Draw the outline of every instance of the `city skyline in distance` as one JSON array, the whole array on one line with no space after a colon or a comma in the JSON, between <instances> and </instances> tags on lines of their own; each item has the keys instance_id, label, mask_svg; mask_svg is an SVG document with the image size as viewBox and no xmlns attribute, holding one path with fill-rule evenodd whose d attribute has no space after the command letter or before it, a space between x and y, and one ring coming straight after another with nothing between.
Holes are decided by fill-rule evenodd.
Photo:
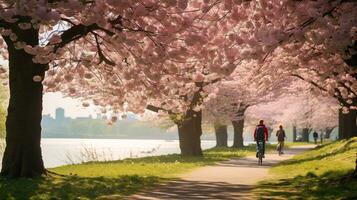
<instances>
[{"instance_id":1,"label":"city skyline in distance","mask_svg":"<svg viewBox=\"0 0 357 200\"><path fill-rule=\"evenodd\" d=\"M96 110L92 105L88 107L83 107L81 102L77 99L75 99L68 97L63 97L62 93L56 92L54 93L45 93L43 99L43 108L42 115L49 115L54 118L55 118L55 113L57 108L63 108L65 111L65 117L74 118L83 117L87 117L90 115L94 118L96 118L97 114Z\"/></svg>"}]
</instances>

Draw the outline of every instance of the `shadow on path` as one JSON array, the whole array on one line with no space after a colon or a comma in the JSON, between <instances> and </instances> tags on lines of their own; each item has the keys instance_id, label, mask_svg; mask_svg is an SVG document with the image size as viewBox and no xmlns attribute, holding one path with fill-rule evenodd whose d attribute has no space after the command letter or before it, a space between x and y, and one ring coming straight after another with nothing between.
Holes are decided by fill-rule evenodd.
<instances>
[{"instance_id":1,"label":"shadow on path","mask_svg":"<svg viewBox=\"0 0 357 200\"><path fill-rule=\"evenodd\" d=\"M220 162L215 165L209 166L201 167L183 175L177 180L171 181L151 191L147 191L128 197L129 200L156 200L160 199L169 200L195 200L206 199L239 200L252 199L251 191L256 183L269 177L268 173L268 169L284 160L288 159L295 155L312 148L312 146L307 146L305 147L293 148L286 150L284 155L280 156L275 153L268 153L263 161L263 166L259 166L255 157L256 156L249 156L244 158Z\"/></svg>"},{"instance_id":2,"label":"shadow on path","mask_svg":"<svg viewBox=\"0 0 357 200\"><path fill-rule=\"evenodd\" d=\"M129 197L128 200L140 200L169 199L175 200L176 199L183 199L187 200L194 199L224 199L228 200L245 199L249 199L249 192L252 188L252 186L247 185L231 184L223 182L215 182L197 181L179 180L175 180L155 190L156 191L147 192L144 194L140 194Z\"/></svg>"}]
</instances>

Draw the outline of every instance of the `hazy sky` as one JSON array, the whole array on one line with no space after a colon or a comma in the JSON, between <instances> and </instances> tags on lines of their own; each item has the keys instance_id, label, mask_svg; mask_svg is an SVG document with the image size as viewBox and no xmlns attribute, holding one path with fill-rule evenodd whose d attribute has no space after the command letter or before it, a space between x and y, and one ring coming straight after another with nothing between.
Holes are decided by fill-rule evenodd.
<instances>
[{"instance_id":1,"label":"hazy sky","mask_svg":"<svg viewBox=\"0 0 357 200\"><path fill-rule=\"evenodd\" d=\"M94 108L90 107L86 107L86 108L82 106L81 102L75 99L69 98L68 97L64 98L61 94L62 93L46 93L44 94L43 103L43 114L49 114L54 117L55 113L55 109L58 107L61 107L65 109L65 116L68 117L74 118L79 117L86 117L90 115L91 115L96 118L96 113Z\"/></svg>"},{"instance_id":2,"label":"hazy sky","mask_svg":"<svg viewBox=\"0 0 357 200\"><path fill-rule=\"evenodd\" d=\"M46 93L44 94L43 103L43 115L49 114L54 117L55 113L55 109L58 107L61 107L65 109L65 116L68 117L74 118L79 117L86 117L90 115L91 115L96 118L96 113L94 108L92 107L88 107L86 108L82 107L82 103L79 101L75 99L69 98L65 98L60 94L62 93ZM2 66L7 67L8 63L8 62L0 58L0 66Z\"/></svg>"}]
</instances>

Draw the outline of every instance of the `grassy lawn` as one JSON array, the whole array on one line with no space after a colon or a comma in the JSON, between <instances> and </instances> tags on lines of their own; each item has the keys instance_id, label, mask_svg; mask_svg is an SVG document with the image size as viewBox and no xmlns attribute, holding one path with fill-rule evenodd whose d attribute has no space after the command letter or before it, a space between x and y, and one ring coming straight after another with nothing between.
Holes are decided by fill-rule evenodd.
<instances>
[{"instance_id":1,"label":"grassy lawn","mask_svg":"<svg viewBox=\"0 0 357 200\"><path fill-rule=\"evenodd\" d=\"M255 146L250 146L243 149L219 148L215 148L204 151L204 157L182 157L176 154L161 156L139 158L108 162L93 162L81 164L63 166L51 169L49 170L65 176L58 176L54 175L32 180L12 180L0 179L0 199L98 199L118 199L124 196L155 186L161 182L169 180L176 177L181 174L197 167L214 164L216 162L232 158L239 158L255 152ZM267 145L267 150L275 148L271 145Z\"/></svg>"},{"instance_id":2,"label":"grassy lawn","mask_svg":"<svg viewBox=\"0 0 357 200\"><path fill-rule=\"evenodd\" d=\"M313 142L285 142L285 144L287 147L298 146L311 145L315 143ZM319 142L318 144L320 144Z\"/></svg>"},{"instance_id":3,"label":"grassy lawn","mask_svg":"<svg viewBox=\"0 0 357 200\"><path fill-rule=\"evenodd\" d=\"M274 179L262 182L258 185L254 192L259 199L357 199L357 179L348 177L348 174L352 172L355 166L355 162L357 145L357 137L349 140L344 140L320 146L312 150L296 156L294 158L281 163L270 170L275 175Z\"/></svg>"}]
</instances>

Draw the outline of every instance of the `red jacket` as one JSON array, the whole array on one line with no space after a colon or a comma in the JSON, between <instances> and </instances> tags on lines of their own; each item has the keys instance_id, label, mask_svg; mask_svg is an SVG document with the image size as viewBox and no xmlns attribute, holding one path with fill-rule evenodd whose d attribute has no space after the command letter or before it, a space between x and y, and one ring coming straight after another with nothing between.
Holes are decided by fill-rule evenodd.
<instances>
[{"instance_id":1,"label":"red jacket","mask_svg":"<svg viewBox=\"0 0 357 200\"><path fill-rule=\"evenodd\" d=\"M257 130L258 128L263 127L264 129L264 133L265 141L269 140L268 139L268 130L265 125L258 125L255 130L254 133L254 140L256 140Z\"/></svg>"}]
</instances>

